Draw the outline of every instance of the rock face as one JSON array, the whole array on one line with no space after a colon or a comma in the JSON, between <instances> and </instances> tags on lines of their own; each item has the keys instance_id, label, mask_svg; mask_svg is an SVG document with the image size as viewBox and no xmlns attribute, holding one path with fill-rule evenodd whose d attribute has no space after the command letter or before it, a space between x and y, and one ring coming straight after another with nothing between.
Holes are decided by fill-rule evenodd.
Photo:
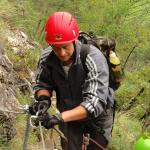
<instances>
[{"instance_id":1,"label":"rock face","mask_svg":"<svg viewBox=\"0 0 150 150\"><path fill-rule=\"evenodd\" d=\"M21 55L23 55L25 51L26 50L35 49L35 47L39 47L39 44L37 42L29 40L28 36L23 32L19 30L15 29L13 30L7 30L6 33L7 39L12 51L16 54Z\"/></svg>"},{"instance_id":2,"label":"rock face","mask_svg":"<svg viewBox=\"0 0 150 150\"><path fill-rule=\"evenodd\" d=\"M20 105L15 96L16 96L16 82L17 76L13 69L13 65L5 54L3 49L1 45L0 48L0 140L5 142L8 141L13 138L16 133L16 131L14 127L13 126L13 122L15 118L16 113L9 113L12 111L16 112L18 109L19 105Z\"/></svg>"},{"instance_id":3,"label":"rock face","mask_svg":"<svg viewBox=\"0 0 150 150\"><path fill-rule=\"evenodd\" d=\"M22 94L31 93L31 89L28 84L34 81L34 74L27 66L26 71L27 71L29 76L28 79L21 79L17 70L14 70L15 68L12 63L7 56L5 52L5 51L0 42L0 142L7 142L13 138L16 134L16 130L14 126L13 126L16 116L17 112L18 113L23 111L19 110L20 104L17 99L16 96L18 92ZM20 56L25 55L25 52L32 49L32 50L38 47L39 49L39 47L38 43L29 40L26 34L23 32L16 29L10 30L9 29L5 32L5 36L7 37L9 47L12 52L16 55Z\"/></svg>"}]
</instances>

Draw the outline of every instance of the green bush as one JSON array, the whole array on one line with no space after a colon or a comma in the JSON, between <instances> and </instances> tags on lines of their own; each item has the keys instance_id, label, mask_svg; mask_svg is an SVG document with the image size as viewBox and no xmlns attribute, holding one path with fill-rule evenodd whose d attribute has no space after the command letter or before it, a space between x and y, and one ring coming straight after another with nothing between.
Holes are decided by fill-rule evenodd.
<instances>
[{"instance_id":1,"label":"green bush","mask_svg":"<svg viewBox=\"0 0 150 150\"><path fill-rule=\"evenodd\" d=\"M112 150L132 150L133 148L134 142L135 144L135 140L141 133L141 123L139 121L132 117L128 117L127 114L128 113L123 113L119 112L121 113L116 113L115 120L114 128L113 128L112 145L111 143Z\"/></svg>"}]
</instances>

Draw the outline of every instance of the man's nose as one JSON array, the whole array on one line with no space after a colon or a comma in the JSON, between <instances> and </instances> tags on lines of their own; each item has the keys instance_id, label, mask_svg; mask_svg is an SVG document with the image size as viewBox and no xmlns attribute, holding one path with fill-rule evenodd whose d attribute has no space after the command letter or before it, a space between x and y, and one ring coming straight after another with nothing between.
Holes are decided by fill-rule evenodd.
<instances>
[{"instance_id":1,"label":"man's nose","mask_svg":"<svg viewBox=\"0 0 150 150\"><path fill-rule=\"evenodd\" d=\"M59 55L61 56L61 57L66 55L66 53L65 49L61 48L60 51Z\"/></svg>"}]
</instances>

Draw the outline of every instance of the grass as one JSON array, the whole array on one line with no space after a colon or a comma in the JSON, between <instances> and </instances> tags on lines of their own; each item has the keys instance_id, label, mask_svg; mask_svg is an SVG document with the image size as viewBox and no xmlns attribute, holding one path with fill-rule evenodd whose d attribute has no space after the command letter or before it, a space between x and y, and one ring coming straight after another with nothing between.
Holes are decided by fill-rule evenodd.
<instances>
[{"instance_id":1,"label":"grass","mask_svg":"<svg viewBox=\"0 0 150 150\"><path fill-rule=\"evenodd\" d=\"M111 147L112 145L112 150L132 150L133 148L134 142L135 144L135 140L141 133L141 124L136 118L128 117L126 113L124 114L120 112L121 113L116 113L115 120L114 128L113 130L112 143Z\"/></svg>"}]
</instances>

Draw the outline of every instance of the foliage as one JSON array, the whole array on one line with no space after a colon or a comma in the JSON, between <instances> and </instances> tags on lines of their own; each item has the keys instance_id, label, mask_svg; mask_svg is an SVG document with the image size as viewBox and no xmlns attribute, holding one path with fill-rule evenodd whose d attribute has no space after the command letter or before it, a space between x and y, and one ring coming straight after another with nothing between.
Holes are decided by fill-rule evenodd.
<instances>
[{"instance_id":1,"label":"foliage","mask_svg":"<svg viewBox=\"0 0 150 150\"><path fill-rule=\"evenodd\" d=\"M127 114L125 113L117 113L115 119L115 125L113 131L113 140L111 145L112 149L113 150L128 150L126 149L130 150L133 149L133 146L137 137L139 137L140 134L141 136L141 123L136 120L135 118L131 118L127 117Z\"/></svg>"},{"instance_id":2,"label":"foliage","mask_svg":"<svg viewBox=\"0 0 150 150\"><path fill-rule=\"evenodd\" d=\"M8 56L13 64L13 67L15 71L17 71L20 76L21 79L26 78L28 78L29 74L28 69L29 68L33 70L36 68L40 52L39 49L28 50L23 52L21 53L23 54L18 54L13 52L12 50L8 49L7 48L7 52Z\"/></svg>"},{"instance_id":3,"label":"foliage","mask_svg":"<svg viewBox=\"0 0 150 150\"><path fill-rule=\"evenodd\" d=\"M127 73L126 76L126 77L122 83L122 85L119 89L116 94L117 95L117 99L118 109L122 110L127 108L131 105L132 105L131 110L129 108L129 113L133 115L132 116L139 118L144 114L146 109L149 107L150 103L148 100L150 96L150 92L149 94L150 88L150 82L149 78L150 70L150 63L144 66L144 67L137 71L131 73ZM143 87L144 89L144 91L140 95L136 97L136 96L138 93ZM132 99L135 97L134 102ZM132 100L132 104L131 102Z\"/></svg>"},{"instance_id":4,"label":"foliage","mask_svg":"<svg viewBox=\"0 0 150 150\"><path fill-rule=\"evenodd\" d=\"M11 8L11 6L8 2L7 0L2 0L4 1L0 1L0 44L3 44L3 46L5 42L6 44L5 31L5 30L8 26L7 21L8 23L8 21L11 17L14 10L15 9Z\"/></svg>"}]
</instances>

